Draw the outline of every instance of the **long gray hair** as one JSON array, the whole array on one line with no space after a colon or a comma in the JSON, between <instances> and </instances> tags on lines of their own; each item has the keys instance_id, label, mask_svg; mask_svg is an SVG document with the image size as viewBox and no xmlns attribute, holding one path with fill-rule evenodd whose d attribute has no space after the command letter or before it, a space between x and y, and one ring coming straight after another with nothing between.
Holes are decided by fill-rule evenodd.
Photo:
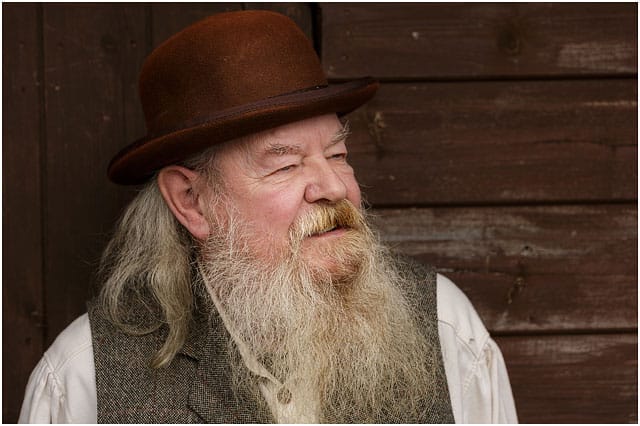
<instances>
[{"instance_id":1,"label":"long gray hair","mask_svg":"<svg viewBox=\"0 0 640 426\"><path fill-rule=\"evenodd\" d=\"M155 368L167 366L185 342L194 306L194 283L199 281L195 266L197 243L185 228L180 224L166 204L154 176L126 208L116 227L115 231L102 256L98 274L102 286L99 297L103 313L110 321L124 331L131 334L145 334L153 331L165 324L168 331L166 339L150 365ZM214 160L215 150L211 149L182 164L200 173L212 188L217 188L219 183Z\"/></svg>"}]
</instances>

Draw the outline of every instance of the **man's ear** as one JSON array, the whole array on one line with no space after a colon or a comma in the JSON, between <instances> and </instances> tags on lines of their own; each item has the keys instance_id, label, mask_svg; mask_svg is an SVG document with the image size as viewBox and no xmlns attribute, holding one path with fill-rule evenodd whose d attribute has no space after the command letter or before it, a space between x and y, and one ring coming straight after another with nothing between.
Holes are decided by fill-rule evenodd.
<instances>
[{"instance_id":1,"label":"man's ear","mask_svg":"<svg viewBox=\"0 0 640 426\"><path fill-rule=\"evenodd\" d=\"M166 203L178 221L197 239L203 241L208 237L210 231L208 223L200 205L199 197L204 196L198 191L201 186L197 185L199 174L194 171L181 166L173 165L164 168L160 171L157 177L157 182L162 195Z\"/></svg>"}]
</instances>

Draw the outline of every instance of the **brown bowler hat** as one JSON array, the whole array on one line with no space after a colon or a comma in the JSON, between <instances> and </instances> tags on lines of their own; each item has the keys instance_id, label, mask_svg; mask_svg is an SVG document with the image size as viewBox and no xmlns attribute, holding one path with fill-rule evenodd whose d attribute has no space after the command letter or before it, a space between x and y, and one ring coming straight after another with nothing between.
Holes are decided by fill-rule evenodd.
<instances>
[{"instance_id":1,"label":"brown bowler hat","mask_svg":"<svg viewBox=\"0 0 640 426\"><path fill-rule=\"evenodd\" d=\"M369 77L337 85L328 85L319 60L310 42L294 22L284 15L266 11L243 11L217 14L194 24L168 39L153 51L144 63L139 80L139 90L147 127L147 136L122 149L110 162L107 175L114 182L120 184L140 184L162 167L180 162L212 145L288 123L327 113L346 114L371 99L378 87L378 83Z\"/></svg>"}]
</instances>

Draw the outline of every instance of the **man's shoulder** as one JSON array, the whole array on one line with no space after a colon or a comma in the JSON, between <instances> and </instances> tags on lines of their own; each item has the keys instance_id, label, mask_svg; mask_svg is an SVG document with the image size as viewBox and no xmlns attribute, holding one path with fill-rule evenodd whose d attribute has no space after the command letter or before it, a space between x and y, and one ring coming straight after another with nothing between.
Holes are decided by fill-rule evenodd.
<instances>
[{"instance_id":1,"label":"man's shoulder","mask_svg":"<svg viewBox=\"0 0 640 426\"><path fill-rule=\"evenodd\" d=\"M400 270L411 275L411 279L417 281L422 302L419 308L426 309L437 308L437 318L441 341L443 336L447 336L447 342L455 342L456 346L463 346L472 353L475 358L479 358L490 336L477 312L468 298L450 279L438 273L435 267L420 262L410 257L404 256L398 256L397 260L401 266Z\"/></svg>"},{"instance_id":2,"label":"man's shoulder","mask_svg":"<svg viewBox=\"0 0 640 426\"><path fill-rule=\"evenodd\" d=\"M440 327L447 328L454 333L458 341L466 346L478 357L489 336L489 334L472 304L465 294L449 279L441 274L437 274L437 299L438 320Z\"/></svg>"},{"instance_id":3,"label":"man's shoulder","mask_svg":"<svg viewBox=\"0 0 640 426\"><path fill-rule=\"evenodd\" d=\"M25 397L21 411L20 418L20 423L96 423L96 401L93 354L91 334L88 318L86 314L79 317L60 333L44 354L42 358L31 374L25 393Z\"/></svg>"},{"instance_id":4,"label":"man's shoulder","mask_svg":"<svg viewBox=\"0 0 640 426\"><path fill-rule=\"evenodd\" d=\"M63 370L70 367L69 363L85 363L93 361L93 354L91 333L88 315L85 313L75 320L60 333L46 352L45 356L51 368L55 371Z\"/></svg>"}]
</instances>

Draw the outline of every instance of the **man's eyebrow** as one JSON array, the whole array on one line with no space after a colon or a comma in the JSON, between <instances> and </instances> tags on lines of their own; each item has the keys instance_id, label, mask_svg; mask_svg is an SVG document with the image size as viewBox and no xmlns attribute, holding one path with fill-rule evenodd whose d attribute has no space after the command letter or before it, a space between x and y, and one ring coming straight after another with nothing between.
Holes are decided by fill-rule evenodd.
<instances>
[{"instance_id":1,"label":"man's eyebrow","mask_svg":"<svg viewBox=\"0 0 640 426\"><path fill-rule=\"evenodd\" d=\"M273 155L277 156L292 155L299 154L301 151L301 147L298 145L287 145L276 143L271 143L265 148L264 153L267 155Z\"/></svg>"}]
</instances>

